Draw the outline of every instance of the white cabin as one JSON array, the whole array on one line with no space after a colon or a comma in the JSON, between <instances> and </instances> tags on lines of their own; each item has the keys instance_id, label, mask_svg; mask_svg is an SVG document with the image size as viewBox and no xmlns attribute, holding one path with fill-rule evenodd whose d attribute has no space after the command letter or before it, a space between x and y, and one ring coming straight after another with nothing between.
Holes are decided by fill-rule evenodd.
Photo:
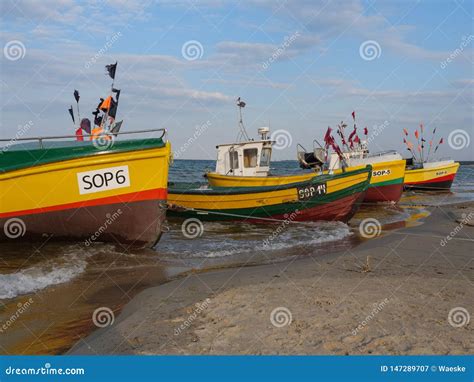
<instances>
[{"instance_id":1,"label":"white cabin","mask_svg":"<svg viewBox=\"0 0 474 382\"><path fill-rule=\"evenodd\" d=\"M222 175L245 176L251 176L264 177L269 175L273 141L268 137L269 127L263 127L258 129L258 133L261 135L261 139L228 144L223 144L216 146L217 150L216 173Z\"/></svg>"}]
</instances>

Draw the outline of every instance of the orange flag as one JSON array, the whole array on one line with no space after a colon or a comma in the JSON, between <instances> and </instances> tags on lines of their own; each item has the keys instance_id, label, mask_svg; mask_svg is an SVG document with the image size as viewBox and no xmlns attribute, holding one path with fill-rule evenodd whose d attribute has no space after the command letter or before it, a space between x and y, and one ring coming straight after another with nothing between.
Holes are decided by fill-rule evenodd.
<instances>
[{"instance_id":1,"label":"orange flag","mask_svg":"<svg viewBox=\"0 0 474 382\"><path fill-rule=\"evenodd\" d=\"M103 101L99 108L103 111L105 112L109 110L111 106L112 102L112 96L109 96Z\"/></svg>"},{"instance_id":2,"label":"orange flag","mask_svg":"<svg viewBox=\"0 0 474 382\"><path fill-rule=\"evenodd\" d=\"M417 139L419 138L418 129L417 131L416 129L414 134Z\"/></svg>"}]
</instances>

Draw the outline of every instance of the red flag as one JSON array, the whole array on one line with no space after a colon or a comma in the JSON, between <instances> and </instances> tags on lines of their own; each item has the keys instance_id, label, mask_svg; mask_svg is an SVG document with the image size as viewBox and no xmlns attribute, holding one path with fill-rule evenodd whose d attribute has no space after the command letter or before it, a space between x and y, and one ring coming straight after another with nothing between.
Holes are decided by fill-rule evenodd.
<instances>
[{"instance_id":1,"label":"red flag","mask_svg":"<svg viewBox=\"0 0 474 382\"><path fill-rule=\"evenodd\" d=\"M348 139L350 143L351 141L352 143L353 138L356 133L357 128L355 126L354 129L352 133L350 135Z\"/></svg>"},{"instance_id":2,"label":"red flag","mask_svg":"<svg viewBox=\"0 0 474 382\"><path fill-rule=\"evenodd\" d=\"M355 120L355 110L354 112L353 110L352 115L353 120Z\"/></svg>"},{"instance_id":3,"label":"red flag","mask_svg":"<svg viewBox=\"0 0 474 382\"><path fill-rule=\"evenodd\" d=\"M433 141L431 139L429 142L430 147L431 146L432 146Z\"/></svg>"},{"instance_id":4,"label":"red flag","mask_svg":"<svg viewBox=\"0 0 474 382\"><path fill-rule=\"evenodd\" d=\"M83 133L81 128L78 128L75 132L77 142L78 141L82 141L84 140L83 137Z\"/></svg>"},{"instance_id":5,"label":"red flag","mask_svg":"<svg viewBox=\"0 0 474 382\"><path fill-rule=\"evenodd\" d=\"M406 136L408 136L408 132L407 129L403 128L403 130Z\"/></svg>"},{"instance_id":6,"label":"red flag","mask_svg":"<svg viewBox=\"0 0 474 382\"><path fill-rule=\"evenodd\" d=\"M329 126L327 130L327 131L324 137L324 142L328 145L329 145L330 139L330 135L332 130Z\"/></svg>"},{"instance_id":7,"label":"red flag","mask_svg":"<svg viewBox=\"0 0 474 382\"><path fill-rule=\"evenodd\" d=\"M407 142L406 139L404 137L403 141L406 145Z\"/></svg>"},{"instance_id":8,"label":"red flag","mask_svg":"<svg viewBox=\"0 0 474 382\"><path fill-rule=\"evenodd\" d=\"M368 129L366 126L364 129L364 135L366 135L367 137L368 133Z\"/></svg>"},{"instance_id":9,"label":"red flag","mask_svg":"<svg viewBox=\"0 0 474 382\"><path fill-rule=\"evenodd\" d=\"M417 139L419 138L419 136L418 129L417 131L416 129L414 134Z\"/></svg>"},{"instance_id":10,"label":"red flag","mask_svg":"<svg viewBox=\"0 0 474 382\"><path fill-rule=\"evenodd\" d=\"M441 138L439 144L443 144L444 141L443 138Z\"/></svg>"},{"instance_id":11,"label":"red flag","mask_svg":"<svg viewBox=\"0 0 474 382\"><path fill-rule=\"evenodd\" d=\"M421 152L421 149L422 151L420 144L418 147L418 151Z\"/></svg>"},{"instance_id":12,"label":"red flag","mask_svg":"<svg viewBox=\"0 0 474 382\"><path fill-rule=\"evenodd\" d=\"M420 129L422 133L424 132L424 128L423 123L420 123Z\"/></svg>"},{"instance_id":13,"label":"red flag","mask_svg":"<svg viewBox=\"0 0 474 382\"><path fill-rule=\"evenodd\" d=\"M355 144L356 143L360 143L360 140L357 134L354 139Z\"/></svg>"}]
</instances>

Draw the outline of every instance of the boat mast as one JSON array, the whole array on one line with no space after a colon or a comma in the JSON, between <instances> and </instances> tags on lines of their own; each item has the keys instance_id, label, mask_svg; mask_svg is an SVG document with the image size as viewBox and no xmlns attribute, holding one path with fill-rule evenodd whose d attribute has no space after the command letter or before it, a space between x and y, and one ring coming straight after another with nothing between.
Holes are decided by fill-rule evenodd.
<instances>
[{"instance_id":1,"label":"boat mast","mask_svg":"<svg viewBox=\"0 0 474 382\"><path fill-rule=\"evenodd\" d=\"M246 106L246 102L242 101L240 97L238 97L237 101L237 105L239 109L239 132L237 138L237 142L240 142L244 140L249 141L250 141L250 139L246 131L245 127L243 123L242 113L242 109Z\"/></svg>"}]
</instances>

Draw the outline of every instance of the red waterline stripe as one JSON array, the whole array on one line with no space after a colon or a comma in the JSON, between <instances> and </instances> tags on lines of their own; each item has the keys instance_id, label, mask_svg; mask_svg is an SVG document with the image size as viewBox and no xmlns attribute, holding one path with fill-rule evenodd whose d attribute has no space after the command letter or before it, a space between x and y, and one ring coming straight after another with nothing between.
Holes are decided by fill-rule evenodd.
<instances>
[{"instance_id":1,"label":"red waterline stripe","mask_svg":"<svg viewBox=\"0 0 474 382\"><path fill-rule=\"evenodd\" d=\"M413 182L408 182L405 184L419 184L434 183L446 181L453 180L456 174L457 173L453 173L442 177L438 177L428 180Z\"/></svg>"},{"instance_id":2,"label":"red waterline stripe","mask_svg":"<svg viewBox=\"0 0 474 382\"><path fill-rule=\"evenodd\" d=\"M150 190L143 191L96 199L85 201L40 208L4 213L0 213L0 218L6 218L14 216L19 216L44 213L48 212L55 211L79 208L120 203L127 203L146 200L152 200L156 199L161 200L167 200L167 188L159 188Z\"/></svg>"}]
</instances>

